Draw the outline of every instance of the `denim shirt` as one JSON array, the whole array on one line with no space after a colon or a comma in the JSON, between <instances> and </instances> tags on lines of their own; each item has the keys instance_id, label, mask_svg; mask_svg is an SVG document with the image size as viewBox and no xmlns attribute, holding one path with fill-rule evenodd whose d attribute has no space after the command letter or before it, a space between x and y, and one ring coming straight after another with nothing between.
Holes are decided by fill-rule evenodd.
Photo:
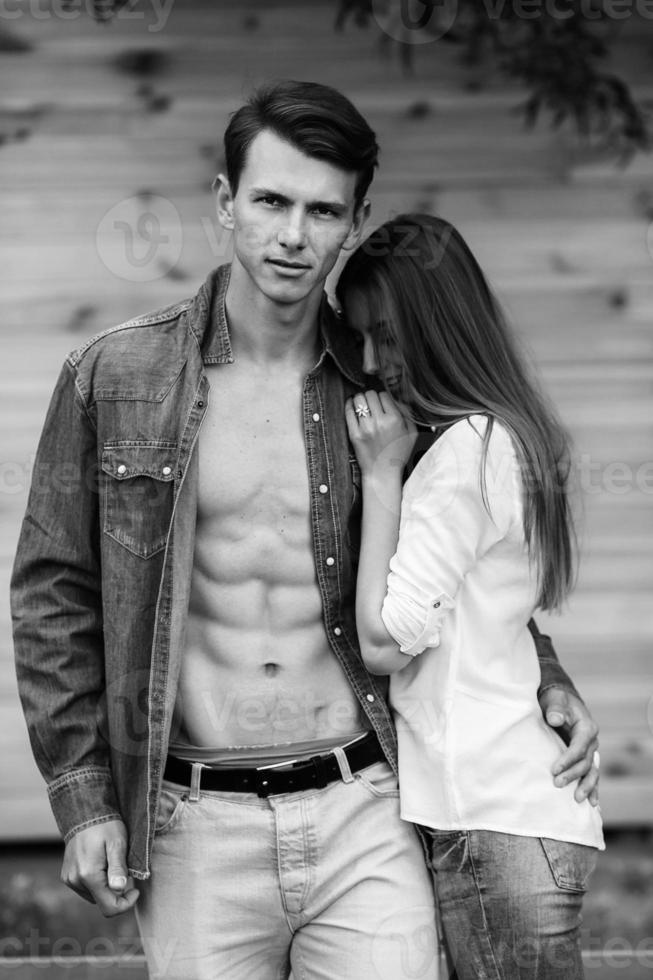
<instances>
[{"instance_id":1,"label":"denim shirt","mask_svg":"<svg viewBox=\"0 0 653 980\"><path fill-rule=\"evenodd\" d=\"M154 826L183 653L193 559L198 485L197 439L211 392L203 365L233 363L224 303L230 268L224 265L212 273L193 299L129 321L99 335L68 356L59 376L40 441L12 579L12 609L18 681L35 759L46 781L53 812L65 841L86 826L123 818L129 836L128 867L134 878L148 878ZM315 566L326 636L392 766L396 770L396 738L386 700L387 680L367 674L360 656L353 614L360 527L360 473L346 434L344 400L365 385L358 345L323 300L319 321L323 352L303 384L303 418ZM571 686L546 637L538 637L543 686Z\"/></svg>"}]
</instances>

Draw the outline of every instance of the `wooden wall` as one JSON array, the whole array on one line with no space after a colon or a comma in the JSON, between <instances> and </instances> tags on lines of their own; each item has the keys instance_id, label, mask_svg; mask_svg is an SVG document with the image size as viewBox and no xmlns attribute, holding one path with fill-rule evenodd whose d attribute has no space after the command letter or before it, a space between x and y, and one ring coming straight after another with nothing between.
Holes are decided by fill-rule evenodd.
<instances>
[{"instance_id":1,"label":"wooden wall","mask_svg":"<svg viewBox=\"0 0 653 980\"><path fill-rule=\"evenodd\" d=\"M405 209L435 210L460 225L496 286L575 438L576 476L584 511L584 559L577 591L564 617L542 621L602 727L603 809L607 824L650 822L653 811L653 687L651 679L653 552L653 350L651 270L653 246L653 166L650 157L637 156L625 170L579 147L571 134L524 130L512 109L524 96L478 70L471 82L457 62L454 45L418 46L414 78L403 77L396 62L380 57L373 34L350 27L343 38L333 34L333 4L176 0L163 26L152 3L129 6L132 14L102 28L85 16L46 16L50 5L22 2L16 19L0 21L0 47L7 48L7 31L31 44L27 52L0 51L0 266L4 274L0 302L0 697L0 838L47 838L55 832L43 785L31 759L13 675L7 591L12 558L25 501L31 460L52 386L65 353L102 328L193 293L210 268L228 258L228 246L216 231L209 183L219 164L219 138L231 111L251 85L271 75L312 79L340 86L378 129L384 155L373 193L373 223ZM643 98L652 96L649 23L624 23L616 59ZM118 67L119 57L143 48L161 55L148 76ZM134 238L132 261L126 260L124 223L132 228L140 213L155 214Z\"/></svg>"}]
</instances>

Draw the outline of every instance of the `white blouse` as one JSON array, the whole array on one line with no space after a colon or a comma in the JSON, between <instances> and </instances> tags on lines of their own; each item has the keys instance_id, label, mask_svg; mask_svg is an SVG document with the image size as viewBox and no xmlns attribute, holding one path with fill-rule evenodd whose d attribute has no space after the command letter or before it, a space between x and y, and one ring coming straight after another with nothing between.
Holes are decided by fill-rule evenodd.
<instances>
[{"instance_id":1,"label":"white blouse","mask_svg":"<svg viewBox=\"0 0 653 980\"><path fill-rule=\"evenodd\" d=\"M391 563L382 615L388 631L411 659L405 668L390 677L390 697L398 732L401 817L437 829L484 829L529 836L542 836L604 848L600 814L587 800L580 804L573 799L574 785L554 787L551 767L565 745L544 720L536 697L541 675L534 642L527 626L536 604L537 580L528 555L522 519L522 480L513 442L507 430L495 421L489 442L485 472L487 508L481 488L481 466L486 417L479 415L457 422L440 437L419 462L404 486L398 547Z\"/></svg>"}]
</instances>

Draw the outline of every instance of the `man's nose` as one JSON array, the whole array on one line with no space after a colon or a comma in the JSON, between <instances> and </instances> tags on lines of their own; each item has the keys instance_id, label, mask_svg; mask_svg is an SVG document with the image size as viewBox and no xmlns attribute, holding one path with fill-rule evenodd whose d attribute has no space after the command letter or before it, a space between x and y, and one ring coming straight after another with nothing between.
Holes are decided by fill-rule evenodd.
<instances>
[{"instance_id":1,"label":"man's nose","mask_svg":"<svg viewBox=\"0 0 653 980\"><path fill-rule=\"evenodd\" d=\"M293 212L287 215L278 233L278 238L279 244L288 249L301 249L305 247L306 241L306 234L304 218L301 214Z\"/></svg>"},{"instance_id":2,"label":"man's nose","mask_svg":"<svg viewBox=\"0 0 653 980\"><path fill-rule=\"evenodd\" d=\"M366 374L377 374L379 370L379 366L376 354L372 340L370 337L365 337L363 351L363 369Z\"/></svg>"}]
</instances>

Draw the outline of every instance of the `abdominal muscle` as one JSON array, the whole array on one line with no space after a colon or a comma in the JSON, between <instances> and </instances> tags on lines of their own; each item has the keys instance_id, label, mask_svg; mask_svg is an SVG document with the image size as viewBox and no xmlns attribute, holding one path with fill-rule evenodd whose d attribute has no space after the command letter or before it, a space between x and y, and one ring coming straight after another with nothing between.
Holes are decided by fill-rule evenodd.
<instances>
[{"instance_id":1,"label":"abdominal muscle","mask_svg":"<svg viewBox=\"0 0 653 980\"><path fill-rule=\"evenodd\" d=\"M272 454L267 465L262 445L238 461L233 452L220 453L220 468L200 464L200 498L188 622L176 710L180 735L193 745L210 748L269 746L328 738L343 739L365 727L359 704L326 637L322 616L322 605L315 572L309 511L309 496L303 441L297 447L293 439L292 453ZM224 459L234 459L232 473ZM233 444L222 449L235 451Z\"/></svg>"}]
</instances>

